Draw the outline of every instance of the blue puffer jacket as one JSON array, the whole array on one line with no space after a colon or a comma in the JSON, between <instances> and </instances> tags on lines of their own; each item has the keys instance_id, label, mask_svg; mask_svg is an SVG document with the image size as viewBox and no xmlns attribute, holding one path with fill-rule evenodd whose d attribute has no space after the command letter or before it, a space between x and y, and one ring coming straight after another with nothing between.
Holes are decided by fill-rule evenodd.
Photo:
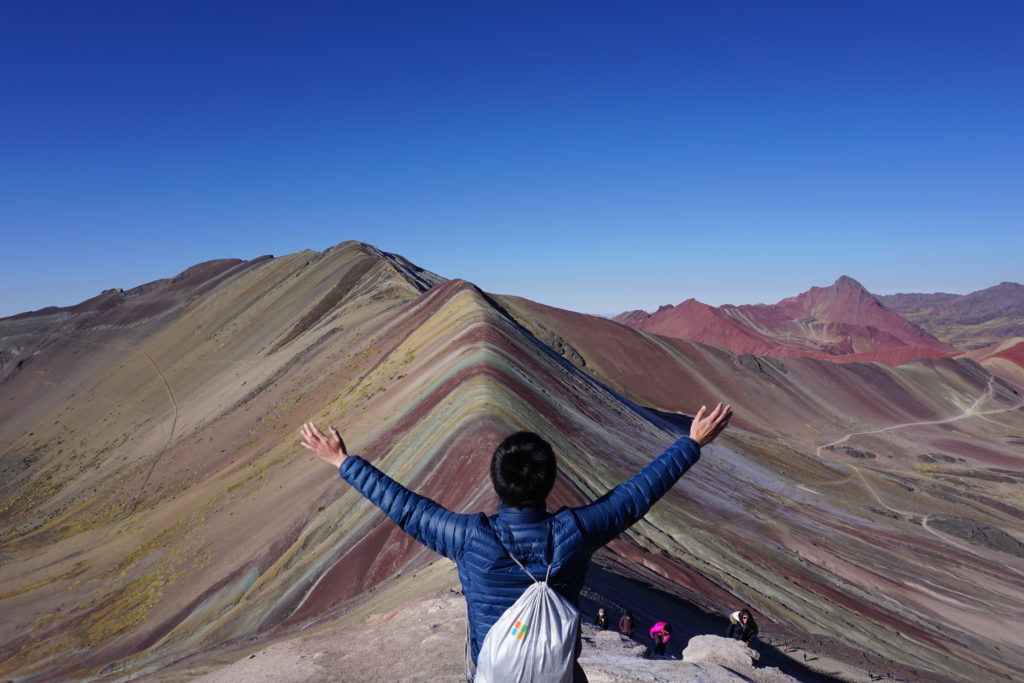
<instances>
[{"instance_id":1,"label":"blue puffer jacket","mask_svg":"<svg viewBox=\"0 0 1024 683\"><path fill-rule=\"evenodd\" d=\"M517 509L500 505L498 515L457 514L405 488L356 455L348 457L339 468L340 475L416 540L456 562L468 608L472 656L474 663L488 630L532 582L512 560L504 549L508 547L539 581L552 563L550 585L577 606L592 553L641 518L699 458L700 449L694 441L684 436L629 481L620 484L592 504L578 508L564 508L551 515L543 509Z\"/></svg>"}]
</instances>

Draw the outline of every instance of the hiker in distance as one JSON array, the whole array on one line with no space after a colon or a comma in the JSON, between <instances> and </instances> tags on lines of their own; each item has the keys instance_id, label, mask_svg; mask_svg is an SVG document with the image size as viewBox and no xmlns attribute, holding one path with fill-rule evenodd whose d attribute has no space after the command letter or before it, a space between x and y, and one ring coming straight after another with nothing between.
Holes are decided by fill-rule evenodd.
<instances>
[{"instance_id":1,"label":"hiker in distance","mask_svg":"<svg viewBox=\"0 0 1024 683\"><path fill-rule=\"evenodd\" d=\"M489 473L500 502L498 514L487 517L483 513L457 514L397 483L357 455L349 455L339 431L331 426L329 436L311 422L302 427L303 446L338 469L340 476L415 539L456 563L468 609L470 652L474 666L489 629L533 582L517 561L538 581L547 576L547 584L579 609L579 597L592 554L644 515L700 457L700 449L713 441L727 425L732 415L730 406L719 403L710 412L703 405L693 419L689 432L634 476L589 505L549 512L544 507L557 475L556 458L549 444L533 432L516 432L505 439L494 452ZM572 659L572 681L587 681L577 661L581 646L578 634Z\"/></svg>"},{"instance_id":2,"label":"hiker in distance","mask_svg":"<svg viewBox=\"0 0 1024 683\"><path fill-rule=\"evenodd\" d=\"M619 621L619 630L624 635L631 638L636 626L636 620L632 611L627 609Z\"/></svg>"},{"instance_id":3,"label":"hiker in distance","mask_svg":"<svg viewBox=\"0 0 1024 683\"><path fill-rule=\"evenodd\" d=\"M751 641L758 633L758 627L748 607L741 610L733 612L730 616L730 624L727 629L726 637L743 641L745 646L750 647Z\"/></svg>"}]
</instances>

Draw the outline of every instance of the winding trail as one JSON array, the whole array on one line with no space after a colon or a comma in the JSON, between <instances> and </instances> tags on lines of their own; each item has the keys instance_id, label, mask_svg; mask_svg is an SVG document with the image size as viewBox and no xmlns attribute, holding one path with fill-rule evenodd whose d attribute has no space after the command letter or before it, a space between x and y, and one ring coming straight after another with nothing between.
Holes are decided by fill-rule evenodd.
<instances>
[{"instance_id":1,"label":"winding trail","mask_svg":"<svg viewBox=\"0 0 1024 683\"><path fill-rule=\"evenodd\" d=\"M108 341L96 341L80 336L75 336L60 332L54 332L52 336L58 336L74 343L84 343L99 347L109 346L142 357L153 370L165 389L173 411L171 423L166 439L147 470L140 488L134 498L128 517L134 515L143 496L153 473L163 456L174 440L180 415L179 405L173 389L170 382L160 366L153 357L143 350ZM82 386L78 381L70 380L89 394L100 396L110 401L116 406L124 406L123 402ZM159 416L155 413L129 408L133 412L155 419Z\"/></svg>"},{"instance_id":2,"label":"winding trail","mask_svg":"<svg viewBox=\"0 0 1024 683\"><path fill-rule=\"evenodd\" d=\"M875 429L856 432L852 432L837 440L817 447L816 454L820 459L823 449L841 444L855 436L873 434L919 426L927 426L952 423L973 417L983 417L989 415L1015 411L1024 408L1024 400L1014 406L984 411L978 409L983 401L994 398L993 378L990 376L985 392L979 397L959 415L937 420L926 420L896 424Z\"/></svg>"},{"instance_id":3,"label":"winding trail","mask_svg":"<svg viewBox=\"0 0 1024 683\"><path fill-rule=\"evenodd\" d=\"M844 443L855 436L873 434L919 426L946 424L974 417L984 417L990 415L1016 411L1024 408L1024 400L1012 406L984 411L979 409L983 402L994 398L994 377L989 377L986 391L960 414L949 418L934 420L927 420L897 424L875 429L850 433L832 442L817 447L815 453L818 458L822 458L822 450ZM861 467L848 463L841 463L851 470L851 474L845 478L829 482L822 482L814 485L832 485L847 481L855 475L859 478L864 489L883 507L890 511L906 517L913 518L921 515L914 512L895 508L886 503L870 484ZM931 528L927 523L931 515L924 515L921 524L924 529L946 543L972 554L977 553L977 548L955 541L950 537ZM796 485L801 489L817 495L825 495L811 489L804 485ZM1007 568L1024 578L1024 573L1006 563Z\"/></svg>"},{"instance_id":4,"label":"winding trail","mask_svg":"<svg viewBox=\"0 0 1024 683\"><path fill-rule=\"evenodd\" d=\"M133 516L150 480L153 471L172 442L176 431L179 417L179 407L172 388L161 368L149 354L141 350L136 351L148 360L162 381L164 385L173 408L173 418L167 439L150 466L129 513L129 517Z\"/></svg>"}]
</instances>

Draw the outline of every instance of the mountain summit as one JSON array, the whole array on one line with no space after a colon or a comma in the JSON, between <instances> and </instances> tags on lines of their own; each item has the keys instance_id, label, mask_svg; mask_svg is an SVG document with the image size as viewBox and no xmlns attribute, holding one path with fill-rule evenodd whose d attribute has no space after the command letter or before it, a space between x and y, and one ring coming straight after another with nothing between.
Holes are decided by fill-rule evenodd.
<instances>
[{"instance_id":1,"label":"mountain summit","mask_svg":"<svg viewBox=\"0 0 1024 683\"><path fill-rule=\"evenodd\" d=\"M935 358L953 354L954 349L887 308L857 281L844 275L828 287L817 287L773 305L725 305L717 308L689 299L674 307L663 307L651 316L635 311L615 316L615 320L643 330L729 349L735 352L784 357L805 356L835 360L874 360L880 362L902 362L917 357Z\"/></svg>"}]
</instances>

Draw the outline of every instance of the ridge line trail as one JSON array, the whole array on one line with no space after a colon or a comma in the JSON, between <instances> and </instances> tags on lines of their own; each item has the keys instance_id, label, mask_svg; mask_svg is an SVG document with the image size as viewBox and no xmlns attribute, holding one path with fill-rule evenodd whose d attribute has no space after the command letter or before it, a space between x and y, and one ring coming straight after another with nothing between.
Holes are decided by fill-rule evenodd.
<instances>
[{"instance_id":1,"label":"ridge line trail","mask_svg":"<svg viewBox=\"0 0 1024 683\"><path fill-rule=\"evenodd\" d=\"M938 420L925 420L892 425L880 428L850 433L832 442L816 447L815 455L821 459L823 449L841 444L858 435L873 434L916 426L946 424L970 418L1015 411L1024 408L1024 400L1008 407L984 411L978 410L982 402L994 396L994 378L990 377L987 384L986 391L960 414L949 418ZM819 483L814 485L830 485L847 481L856 473L863 486L880 505L891 511L911 518L916 517L917 513L892 507L883 500L869 483L861 467L850 463L841 463L852 471L845 479ZM928 524L930 514L923 516L921 525L924 529L944 542L974 554L977 552L977 548L962 544L932 529ZM1008 564L1003 565L1020 576L1024 577L1024 573ZM798 484L797 487L819 495L824 495Z\"/></svg>"}]
</instances>

